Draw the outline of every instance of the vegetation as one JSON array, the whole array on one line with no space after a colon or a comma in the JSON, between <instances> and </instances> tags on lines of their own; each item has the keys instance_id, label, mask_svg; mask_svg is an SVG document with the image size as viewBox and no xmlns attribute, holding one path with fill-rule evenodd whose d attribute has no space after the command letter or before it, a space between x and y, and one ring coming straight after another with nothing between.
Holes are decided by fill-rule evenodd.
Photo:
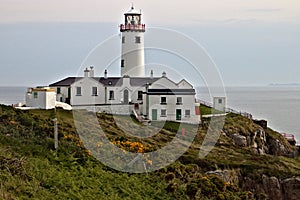
<instances>
[{"instance_id":1,"label":"vegetation","mask_svg":"<svg viewBox=\"0 0 300 200\"><path fill-rule=\"evenodd\" d=\"M125 131L119 127L130 122L131 118L122 116L115 117L101 113L97 116L102 130L105 132L111 143L126 151L142 153L153 151L162 147L172 140L177 132L184 128L187 136L191 130L197 130L197 134L189 150L174 163L164 168L154 172L139 174L126 173L114 170L104 165L92 156L92 152L84 147L83 142L78 135L75 128L72 112L61 110L39 110L21 111L5 106L0 106L0 199L146 199L254 199L256 194L241 190L236 180L222 180L217 175L207 174L208 171L219 170L230 170L234 173L252 177L259 176L263 174L285 178L300 174L300 160L277 156L255 154L248 149L235 146L230 138L223 135L213 150L203 159L198 158L199 149L205 136L207 129L205 125L197 127L186 124L180 126L176 122L152 123L153 129L157 130L157 134L144 138L140 138L132 136L133 130L139 132L141 124L137 123L130 123L130 128ZM226 119L224 130L229 133L236 131L242 132L246 135L258 126L247 119L237 115L229 115ZM54 150L53 121L54 117L58 119L59 146L58 150ZM274 131L270 131L270 137L277 137L282 140ZM99 141L95 141L96 148L102 145ZM151 159L147 159L150 168L152 164Z\"/></svg>"},{"instance_id":2,"label":"vegetation","mask_svg":"<svg viewBox=\"0 0 300 200\"><path fill-rule=\"evenodd\" d=\"M200 107L200 111L201 115L205 115L216 114L222 114L225 112L218 110L217 110L213 108L209 107L205 105L202 105L201 103Z\"/></svg>"}]
</instances>

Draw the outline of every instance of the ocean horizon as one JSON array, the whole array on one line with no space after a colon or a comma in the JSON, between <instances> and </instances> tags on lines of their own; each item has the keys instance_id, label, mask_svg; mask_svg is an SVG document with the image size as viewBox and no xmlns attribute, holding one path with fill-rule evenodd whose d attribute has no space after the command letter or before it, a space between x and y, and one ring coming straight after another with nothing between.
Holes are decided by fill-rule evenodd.
<instances>
[{"instance_id":1,"label":"ocean horizon","mask_svg":"<svg viewBox=\"0 0 300 200\"><path fill-rule=\"evenodd\" d=\"M237 86L235 87L225 87L226 95L227 107L240 112L246 112L252 114L254 119L263 119L268 121L268 126L273 129L281 133L285 133L294 134L298 144L300 141L300 129L298 112L300 113L300 86L258 86L254 87L242 86ZM9 105L16 104L20 102L25 103L25 94L28 87L0 86L0 104ZM198 91L197 98L208 102L212 102L212 98L206 87L200 87L195 89Z\"/></svg>"}]
</instances>

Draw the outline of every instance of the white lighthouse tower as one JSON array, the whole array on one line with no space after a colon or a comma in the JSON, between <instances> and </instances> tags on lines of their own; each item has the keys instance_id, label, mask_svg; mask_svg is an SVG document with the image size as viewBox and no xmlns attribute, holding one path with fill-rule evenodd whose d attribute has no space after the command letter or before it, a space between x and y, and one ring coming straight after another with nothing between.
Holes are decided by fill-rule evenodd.
<instances>
[{"instance_id":1,"label":"white lighthouse tower","mask_svg":"<svg viewBox=\"0 0 300 200\"><path fill-rule=\"evenodd\" d=\"M125 15L125 24L120 24L120 30L122 38L121 67L121 76L127 75L131 77L145 77L144 60L144 39L145 25L141 23L141 12L134 9L133 4L131 8Z\"/></svg>"}]
</instances>

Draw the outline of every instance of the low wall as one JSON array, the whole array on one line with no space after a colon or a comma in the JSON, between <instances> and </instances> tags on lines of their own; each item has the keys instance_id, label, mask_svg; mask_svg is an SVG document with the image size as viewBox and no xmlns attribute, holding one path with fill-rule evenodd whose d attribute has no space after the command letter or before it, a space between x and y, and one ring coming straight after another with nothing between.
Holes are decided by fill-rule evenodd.
<instances>
[{"instance_id":1,"label":"low wall","mask_svg":"<svg viewBox=\"0 0 300 200\"><path fill-rule=\"evenodd\" d=\"M120 115L127 115L131 114L133 109L133 105L105 105L97 106L91 105L93 106L75 106L71 107L75 110L78 109L85 109L89 111L104 113Z\"/></svg>"}]
</instances>

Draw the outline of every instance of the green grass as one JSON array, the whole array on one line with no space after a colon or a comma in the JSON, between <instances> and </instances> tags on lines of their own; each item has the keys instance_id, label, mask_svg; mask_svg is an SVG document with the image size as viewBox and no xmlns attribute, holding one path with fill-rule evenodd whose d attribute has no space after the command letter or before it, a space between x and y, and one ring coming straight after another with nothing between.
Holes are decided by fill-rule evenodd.
<instances>
[{"instance_id":1,"label":"green grass","mask_svg":"<svg viewBox=\"0 0 300 200\"><path fill-rule=\"evenodd\" d=\"M217 110L213 108L209 107L205 105L202 105L201 103L200 108L200 112L203 117L203 115L218 114L222 114L225 112Z\"/></svg>"},{"instance_id":2,"label":"green grass","mask_svg":"<svg viewBox=\"0 0 300 200\"><path fill-rule=\"evenodd\" d=\"M74 125L72 112L59 109L46 111L42 110L19 111L6 106L0 106L0 199L145 199L240 199L254 199L252 192L242 191L236 183L226 183L217 177L205 175L207 171L219 169L229 169L259 181L262 174L283 178L300 175L300 160L277 156L255 154L249 149L235 146L229 137L221 136L214 149L203 159L198 158L199 151L207 130L207 126L197 126L186 124L180 124L176 122L154 122L148 127L137 122L131 123L133 119L129 117L98 114L98 122L110 141L123 141L138 142L146 146L151 144L151 151L161 148L170 142L183 127L186 133L197 130L197 134L189 150L174 163L160 170L146 174L133 174L120 172L109 168L91 156L89 151L83 146ZM258 126L248 119L238 115L230 114L226 117L224 130L228 135L237 132L246 135L256 130ZM53 129L53 118L58 118L59 138L59 150L54 150ZM137 138L129 134L133 132L144 133L155 130L155 135L145 138ZM277 133L271 130L267 130L268 137L283 140ZM122 130L122 124L127 124L129 128ZM87 122L85 126L92 127L92 122ZM88 139L93 139L92 133Z\"/></svg>"}]
</instances>

